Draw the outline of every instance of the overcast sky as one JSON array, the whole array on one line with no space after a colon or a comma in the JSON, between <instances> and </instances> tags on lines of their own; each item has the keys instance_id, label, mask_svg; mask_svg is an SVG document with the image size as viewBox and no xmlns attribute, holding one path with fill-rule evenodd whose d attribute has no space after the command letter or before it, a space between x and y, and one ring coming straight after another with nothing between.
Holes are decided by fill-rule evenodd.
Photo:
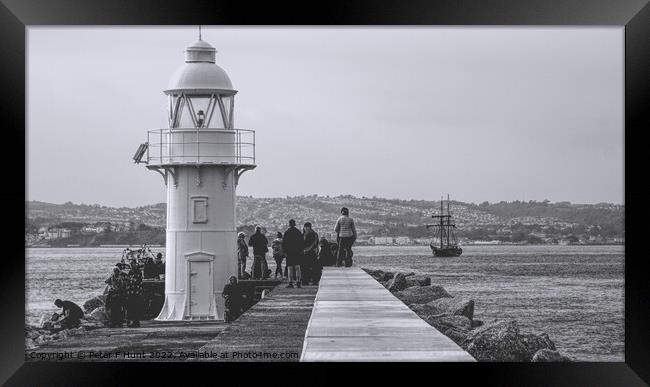
<instances>
[{"instance_id":1,"label":"overcast sky","mask_svg":"<svg viewBox=\"0 0 650 387\"><path fill-rule=\"evenodd\" d=\"M447 192L455 199L468 202L526 200L570 201L580 203L623 202L623 28L465 28L431 27L407 28L237 28L203 27L203 38L217 48L217 62L229 75L238 93L235 100L235 127L257 130L257 169L242 176L237 194L270 197L305 194L374 196L393 198L435 200ZM130 206L165 202L165 190L162 177L130 159L149 129L166 127L166 98L162 92L174 70L184 62L183 49L197 38L196 28L183 27L169 28L28 27L27 200Z\"/></svg>"}]
</instances>

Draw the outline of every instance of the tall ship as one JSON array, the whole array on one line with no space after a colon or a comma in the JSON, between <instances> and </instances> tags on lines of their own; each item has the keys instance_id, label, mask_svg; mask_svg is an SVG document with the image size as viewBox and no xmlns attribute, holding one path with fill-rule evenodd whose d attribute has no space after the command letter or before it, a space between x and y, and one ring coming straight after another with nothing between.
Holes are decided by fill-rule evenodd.
<instances>
[{"instance_id":1,"label":"tall ship","mask_svg":"<svg viewBox=\"0 0 650 387\"><path fill-rule=\"evenodd\" d=\"M462 248L460 248L454 231L456 226L452 221L452 217L450 211L450 203L449 196L448 194L447 205L447 215L444 214L443 200L441 197L440 206L440 215L432 215L432 218L436 220L436 223L426 225L427 229L432 228L434 231L434 236L430 244L431 251L435 257L456 257L462 255Z\"/></svg>"}]
</instances>

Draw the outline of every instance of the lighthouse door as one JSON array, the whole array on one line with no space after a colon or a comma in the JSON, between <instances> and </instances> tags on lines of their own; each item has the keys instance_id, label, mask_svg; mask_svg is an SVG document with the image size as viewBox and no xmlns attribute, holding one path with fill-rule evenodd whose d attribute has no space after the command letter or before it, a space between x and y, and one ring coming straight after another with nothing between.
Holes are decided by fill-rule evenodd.
<instances>
[{"instance_id":1,"label":"lighthouse door","mask_svg":"<svg viewBox=\"0 0 650 387\"><path fill-rule=\"evenodd\" d=\"M191 318L204 317L208 317L210 312L211 294L211 262L207 261L191 261L189 264L189 314Z\"/></svg>"}]
</instances>

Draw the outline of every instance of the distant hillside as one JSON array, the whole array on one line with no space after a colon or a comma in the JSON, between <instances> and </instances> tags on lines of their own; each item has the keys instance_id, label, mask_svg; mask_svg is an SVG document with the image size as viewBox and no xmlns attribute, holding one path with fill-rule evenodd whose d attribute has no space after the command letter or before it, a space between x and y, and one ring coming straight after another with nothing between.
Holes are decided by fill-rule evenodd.
<instances>
[{"instance_id":1,"label":"distant hillside","mask_svg":"<svg viewBox=\"0 0 650 387\"><path fill-rule=\"evenodd\" d=\"M281 198L266 198L238 197L237 204L238 227L260 223L270 232L286 229L288 219L293 218L300 224L306 221L312 222L320 233L331 231L342 206L349 207L360 233L374 236L389 235L403 235L418 237L431 235L423 226L431 220L430 215L440 210L440 201L406 200L358 197L348 195L334 197L313 195ZM590 233L614 237L624 235L624 206L605 203L590 205L563 202L553 203L546 201L484 203L478 204L451 201L451 210L461 235L480 229L497 234L525 227L528 232L542 230L552 234L563 229L575 234ZM63 222L132 222L137 225L141 223L158 227L165 227L165 203L132 208L67 203L55 204L31 201L26 203L26 222L34 226L51 225Z\"/></svg>"}]
</instances>

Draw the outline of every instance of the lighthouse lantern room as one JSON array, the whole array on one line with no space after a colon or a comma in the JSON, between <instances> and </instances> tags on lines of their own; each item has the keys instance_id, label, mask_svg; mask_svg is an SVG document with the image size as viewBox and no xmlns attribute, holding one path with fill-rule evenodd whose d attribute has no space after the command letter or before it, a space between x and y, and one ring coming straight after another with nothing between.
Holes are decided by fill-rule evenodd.
<instances>
[{"instance_id":1,"label":"lighthouse lantern room","mask_svg":"<svg viewBox=\"0 0 650 387\"><path fill-rule=\"evenodd\" d=\"M168 128L148 130L147 142L139 147L134 157L135 163L142 163L163 176L167 191L166 251L165 272L165 301L157 320L223 319L224 304L221 292L229 277L237 274L235 206L237 184L242 173L255 167L255 131L234 128L234 97L236 93L226 72L216 64L216 51L210 44L200 39L185 49L185 62L172 76L164 93L168 96Z\"/></svg>"}]
</instances>

